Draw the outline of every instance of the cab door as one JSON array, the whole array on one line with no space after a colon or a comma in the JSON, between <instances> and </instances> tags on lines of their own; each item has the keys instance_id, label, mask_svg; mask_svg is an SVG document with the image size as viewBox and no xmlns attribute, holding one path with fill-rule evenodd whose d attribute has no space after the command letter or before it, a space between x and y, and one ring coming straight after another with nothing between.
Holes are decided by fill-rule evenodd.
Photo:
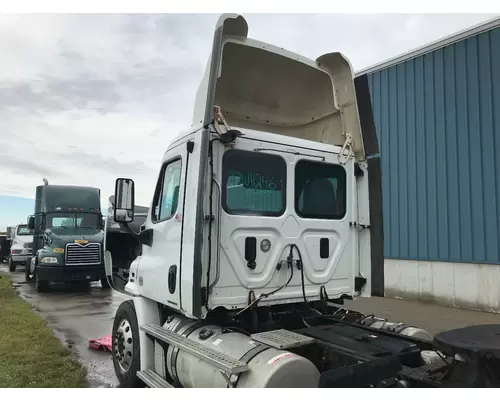
<instances>
[{"instance_id":1,"label":"cab door","mask_svg":"<svg viewBox=\"0 0 500 400\"><path fill-rule=\"evenodd\" d=\"M344 165L339 164L337 154L325 154L323 160L302 157L297 160L294 166L294 199L293 208L297 218L301 238L299 246L303 254L304 262L310 267L303 270L311 286L312 293L321 285L329 298L336 298L344 294L352 295L354 291L354 277L358 275L358 258L357 231L352 226L351 222L356 220L357 205L356 200L356 183L354 177L352 158Z\"/></svg>"},{"instance_id":2,"label":"cab door","mask_svg":"<svg viewBox=\"0 0 500 400\"><path fill-rule=\"evenodd\" d=\"M174 149L168 152L168 156L163 163L157 184L149 217L146 223L146 229L152 230L152 246L143 246L143 253L138 268L138 274L137 279L139 291L141 295L173 308L180 308L179 285L179 272L181 256L181 233L183 194L185 164L184 159L185 152L183 146L178 150Z\"/></svg>"}]
</instances>

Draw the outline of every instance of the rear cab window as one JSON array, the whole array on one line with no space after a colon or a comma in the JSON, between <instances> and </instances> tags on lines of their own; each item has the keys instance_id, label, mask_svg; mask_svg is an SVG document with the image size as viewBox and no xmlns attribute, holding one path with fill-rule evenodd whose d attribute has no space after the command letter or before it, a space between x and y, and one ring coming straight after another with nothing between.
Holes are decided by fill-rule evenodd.
<instances>
[{"instance_id":1,"label":"rear cab window","mask_svg":"<svg viewBox=\"0 0 500 400\"><path fill-rule=\"evenodd\" d=\"M224 210L231 215L280 216L285 212L286 206L286 162L281 156L234 149L225 152L222 163L222 201Z\"/></svg>"},{"instance_id":2,"label":"rear cab window","mask_svg":"<svg viewBox=\"0 0 500 400\"><path fill-rule=\"evenodd\" d=\"M295 207L297 215L302 218L309 219L321 219L338 220L343 219L346 214L346 172L343 166L321 162L305 160L300 160L295 167Z\"/></svg>"}]
</instances>

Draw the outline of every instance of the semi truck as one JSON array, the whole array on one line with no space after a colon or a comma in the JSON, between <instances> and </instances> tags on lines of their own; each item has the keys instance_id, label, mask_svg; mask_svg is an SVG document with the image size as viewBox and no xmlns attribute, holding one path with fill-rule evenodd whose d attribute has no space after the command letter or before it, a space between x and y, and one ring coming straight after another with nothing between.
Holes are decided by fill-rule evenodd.
<instances>
[{"instance_id":1,"label":"semi truck","mask_svg":"<svg viewBox=\"0 0 500 400\"><path fill-rule=\"evenodd\" d=\"M431 335L423 329L346 309L344 300L383 295L383 242L379 159L367 80L355 78L348 58L337 52L325 54L314 61L278 47L248 38L248 25L241 15L225 14L217 21L211 55L197 94L191 127L171 142L162 159L157 183L145 222L135 227L135 182L129 178L116 179L113 218L129 236L123 246L134 248L125 253L117 247L105 252L106 275L112 288L130 296L116 311L112 331L112 355L115 372L123 387L185 388L324 387L499 387L499 325L475 326ZM114 259L126 257L130 275L123 287L113 271Z\"/></svg>"},{"instance_id":2,"label":"semi truck","mask_svg":"<svg viewBox=\"0 0 500 400\"><path fill-rule=\"evenodd\" d=\"M32 233L26 224L19 224L13 229L11 229L11 241L10 252L8 260L9 271L12 272L16 271L17 265L21 265L26 266L28 262L32 255L33 236Z\"/></svg>"},{"instance_id":3,"label":"semi truck","mask_svg":"<svg viewBox=\"0 0 500 400\"><path fill-rule=\"evenodd\" d=\"M105 274L103 252L104 233L100 202L100 189L93 187L65 185L49 185L45 179L44 184L36 187L35 213L28 217L28 227L33 233L33 254L26 269L26 280L35 282L37 292L48 291L50 282L83 282L100 281L104 288L109 288L108 281Z\"/></svg>"}]
</instances>

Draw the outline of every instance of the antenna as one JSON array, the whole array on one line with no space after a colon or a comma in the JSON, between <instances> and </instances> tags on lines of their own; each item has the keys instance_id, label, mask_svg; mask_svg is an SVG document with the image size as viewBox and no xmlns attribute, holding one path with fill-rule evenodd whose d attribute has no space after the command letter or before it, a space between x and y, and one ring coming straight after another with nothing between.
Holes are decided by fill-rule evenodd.
<instances>
[{"instance_id":1,"label":"antenna","mask_svg":"<svg viewBox=\"0 0 500 400\"><path fill-rule=\"evenodd\" d=\"M49 184L47 179L45 178L43 178L44 185L48 186L47 185Z\"/></svg>"}]
</instances>

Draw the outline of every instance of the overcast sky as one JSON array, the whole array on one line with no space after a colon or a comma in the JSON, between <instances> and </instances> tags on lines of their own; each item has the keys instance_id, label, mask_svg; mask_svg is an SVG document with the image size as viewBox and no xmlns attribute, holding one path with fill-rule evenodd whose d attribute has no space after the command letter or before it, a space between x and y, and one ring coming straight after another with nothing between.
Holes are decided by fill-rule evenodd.
<instances>
[{"instance_id":1,"label":"overcast sky","mask_svg":"<svg viewBox=\"0 0 500 400\"><path fill-rule=\"evenodd\" d=\"M0 196L34 197L34 188L45 176L52 184L80 184L101 187L104 204L112 193L116 177L132 177L136 182L136 200L138 204L149 205L161 158L171 139L190 124L194 97L210 51L214 25L219 15L204 14L122 15L0 15ZM493 17L491 14L379 15L320 14L270 15L250 14L245 16L249 24L249 36L284 47L313 59L326 52L341 51L350 58L356 70L381 61Z\"/></svg>"}]
</instances>

